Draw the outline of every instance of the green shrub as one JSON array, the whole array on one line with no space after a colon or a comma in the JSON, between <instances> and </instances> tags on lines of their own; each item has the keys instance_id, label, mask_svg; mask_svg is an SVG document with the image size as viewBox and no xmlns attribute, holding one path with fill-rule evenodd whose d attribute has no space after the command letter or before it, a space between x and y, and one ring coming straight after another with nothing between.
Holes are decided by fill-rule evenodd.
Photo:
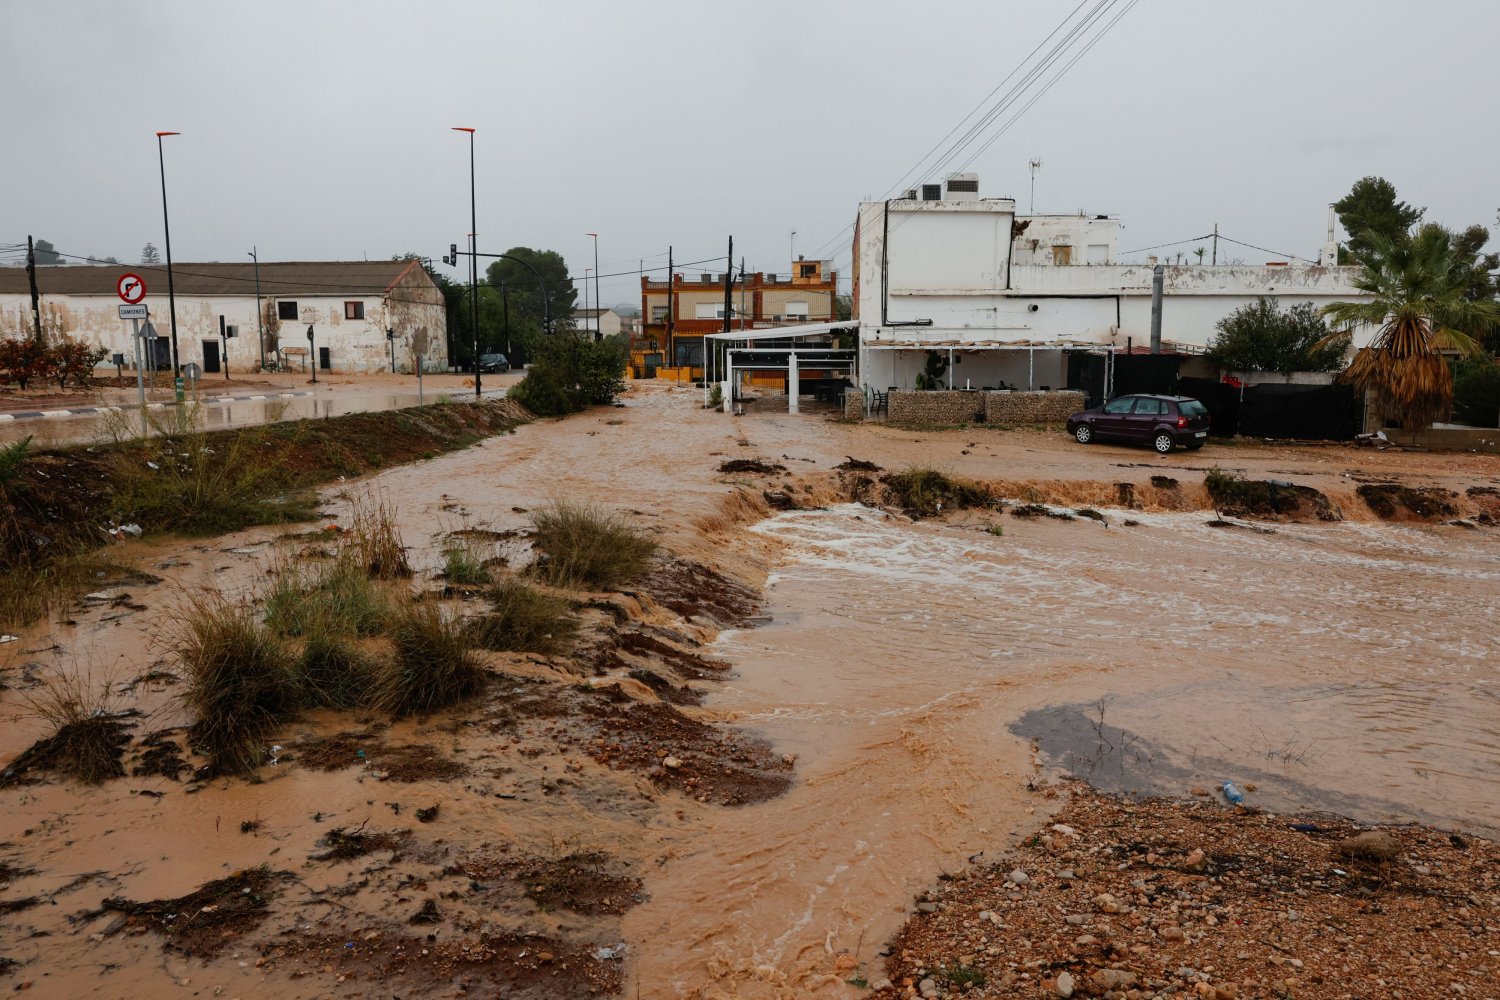
<instances>
[{"instance_id":1,"label":"green shrub","mask_svg":"<svg viewBox=\"0 0 1500 1000\"><path fill-rule=\"evenodd\" d=\"M405 554L405 547L396 522L396 511L381 500L359 502L354 505L351 530L344 537L345 551L351 554L371 577L379 579L393 579L411 577L412 571Z\"/></svg>"},{"instance_id":2,"label":"green shrub","mask_svg":"<svg viewBox=\"0 0 1500 1000\"><path fill-rule=\"evenodd\" d=\"M244 773L256 768L273 733L296 713L302 694L293 657L283 640L263 625L253 605L234 604L215 594L193 598L177 617L173 638L174 652L187 680L183 698L196 720L189 733L193 746L205 753L216 772Z\"/></svg>"},{"instance_id":3,"label":"green shrub","mask_svg":"<svg viewBox=\"0 0 1500 1000\"><path fill-rule=\"evenodd\" d=\"M377 707L396 716L418 714L444 708L474 696L483 688L485 670L470 648L466 626L443 612L440 606L430 603L412 603L396 611L389 623L388 631L395 654L381 665L375 684L374 700Z\"/></svg>"},{"instance_id":4,"label":"green shrub","mask_svg":"<svg viewBox=\"0 0 1500 1000\"><path fill-rule=\"evenodd\" d=\"M444 544L444 561L443 578L451 584L471 586L480 586L491 581L485 558L484 547L471 539L450 537Z\"/></svg>"},{"instance_id":5,"label":"green shrub","mask_svg":"<svg viewBox=\"0 0 1500 1000\"><path fill-rule=\"evenodd\" d=\"M1474 426L1490 428L1500 426L1500 364L1490 358L1460 362L1455 368L1453 386L1454 416L1457 421Z\"/></svg>"},{"instance_id":6,"label":"green shrub","mask_svg":"<svg viewBox=\"0 0 1500 1000\"><path fill-rule=\"evenodd\" d=\"M497 651L548 653L563 652L570 646L579 626L578 620L571 612L570 603L508 576L494 585L488 594L494 612L471 620L468 624L470 641L481 648Z\"/></svg>"},{"instance_id":7,"label":"green shrub","mask_svg":"<svg viewBox=\"0 0 1500 1000\"><path fill-rule=\"evenodd\" d=\"M608 405L624 390L624 377L628 362L628 345L623 337L612 337L596 342L588 335L572 330L560 332L540 342L538 355L527 370L525 378L508 390L506 395L540 416L558 416L580 411L592 405Z\"/></svg>"},{"instance_id":8,"label":"green shrub","mask_svg":"<svg viewBox=\"0 0 1500 1000\"><path fill-rule=\"evenodd\" d=\"M559 500L548 508L533 514L534 548L542 554L532 568L540 578L555 586L583 589L606 590L613 589L641 575L649 568L657 546L621 516L584 503Z\"/></svg>"}]
</instances>

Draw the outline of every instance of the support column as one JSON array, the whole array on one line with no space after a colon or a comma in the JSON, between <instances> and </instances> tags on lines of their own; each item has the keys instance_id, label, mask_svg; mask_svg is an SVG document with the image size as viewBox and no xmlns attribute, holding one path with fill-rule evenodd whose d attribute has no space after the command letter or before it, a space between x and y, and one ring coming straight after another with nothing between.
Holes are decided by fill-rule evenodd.
<instances>
[{"instance_id":1,"label":"support column","mask_svg":"<svg viewBox=\"0 0 1500 1000\"><path fill-rule=\"evenodd\" d=\"M1028 347L1028 391L1035 391L1034 372L1034 347Z\"/></svg>"},{"instance_id":2,"label":"support column","mask_svg":"<svg viewBox=\"0 0 1500 1000\"><path fill-rule=\"evenodd\" d=\"M724 354L725 366L721 393L722 399L723 412L727 414L733 414L734 386L733 350L726 350Z\"/></svg>"},{"instance_id":3,"label":"support column","mask_svg":"<svg viewBox=\"0 0 1500 1000\"><path fill-rule=\"evenodd\" d=\"M788 413L793 414L799 413L799 372L796 352L792 350L789 354L788 367Z\"/></svg>"}]
</instances>

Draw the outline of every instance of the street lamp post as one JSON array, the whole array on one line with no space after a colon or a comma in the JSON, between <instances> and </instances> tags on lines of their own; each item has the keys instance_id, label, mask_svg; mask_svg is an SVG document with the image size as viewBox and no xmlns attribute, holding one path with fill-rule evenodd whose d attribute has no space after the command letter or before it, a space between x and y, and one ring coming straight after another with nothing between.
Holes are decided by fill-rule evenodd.
<instances>
[{"instance_id":1,"label":"street lamp post","mask_svg":"<svg viewBox=\"0 0 1500 1000\"><path fill-rule=\"evenodd\" d=\"M452 130L468 133L470 141L471 179L471 220L470 247L471 269L471 321L473 326L474 346L474 355L473 362L475 378L475 393L477 398L481 395L480 342L478 315L477 262L477 209L475 177L474 140L475 128L453 126Z\"/></svg>"},{"instance_id":2,"label":"street lamp post","mask_svg":"<svg viewBox=\"0 0 1500 1000\"><path fill-rule=\"evenodd\" d=\"M175 295L170 237L162 144L163 137L180 135L172 131L157 131L155 134L158 139L159 165L161 181L168 283L173 374L180 374L177 328L175 313Z\"/></svg>"},{"instance_id":3,"label":"street lamp post","mask_svg":"<svg viewBox=\"0 0 1500 1000\"><path fill-rule=\"evenodd\" d=\"M586 325L586 316L589 310L589 285L590 279L593 269L585 267L584 283L585 303L584 312L585 318L584 322Z\"/></svg>"},{"instance_id":4,"label":"street lamp post","mask_svg":"<svg viewBox=\"0 0 1500 1000\"><path fill-rule=\"evenodd\" d=\"M593 238L594 256L594 283L595 287L594 306L596 314L595 321L595 341L602 341L602 305L599 290L598 241L598 233L587 233Z\"/></svg>"},{"instance_id":5,"label":"street lamp post","mask_svg":"<svg viewBox=\"0 0 1500 1000\"><path fill-rule=\"evenodd\" d=\"M256 293L258 338L261 370L265 370L265 346L263 313L258 268L258 248L254 246L249 254L254 262Z\"/></svg>"}]
</instances>

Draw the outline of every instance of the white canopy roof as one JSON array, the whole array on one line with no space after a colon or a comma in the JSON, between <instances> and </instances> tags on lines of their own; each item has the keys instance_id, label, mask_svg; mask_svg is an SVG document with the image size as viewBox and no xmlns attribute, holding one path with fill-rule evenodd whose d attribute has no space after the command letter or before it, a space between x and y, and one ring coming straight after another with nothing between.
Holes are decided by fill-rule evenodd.
<instances>
[{"instance_id":1,"label":"white canopy roof","mask_svg":"<svg viewBox=\"0 0 1500 1000\"><path fill-rule=\"evenodd\" d=\"M856 319L826 323L808 324L770 328L731 331L704 335L706 339L737 340L794 339L824 334L837 330L858 327L859 323Z\"/></svg>"}]
</instances>

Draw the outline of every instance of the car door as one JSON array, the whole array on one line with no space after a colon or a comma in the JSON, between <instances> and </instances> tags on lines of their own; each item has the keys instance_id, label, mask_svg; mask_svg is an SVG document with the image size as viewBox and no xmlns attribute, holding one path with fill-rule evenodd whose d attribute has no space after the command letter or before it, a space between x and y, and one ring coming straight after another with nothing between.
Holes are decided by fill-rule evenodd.
<instances>
[{"instance_id":1,"label":"car door","mask_svg":"<svg viewBox=\"0 0 1500 1000\"><path fill-rule=\"evenodd\" d=\"M1108 402L1101 408L1099 416L1094 422L1095 433L1099 436L1117 438L1129 436L1128 423L1136 397L1124 396Z\"/></svg>"},{"instance_id":2,"label":"car door","mask_svg":"<svg viewBox=\"0 0 1500 1000\"><path fill-rule=\"evenodd\" d=\"M1152 397L1136 397L1134 409L1127 419L1128 435L1130 440L1143 442L1149 439L1154 428L1162 419L1163 401Z\"/></svg>"}]
</instances>

